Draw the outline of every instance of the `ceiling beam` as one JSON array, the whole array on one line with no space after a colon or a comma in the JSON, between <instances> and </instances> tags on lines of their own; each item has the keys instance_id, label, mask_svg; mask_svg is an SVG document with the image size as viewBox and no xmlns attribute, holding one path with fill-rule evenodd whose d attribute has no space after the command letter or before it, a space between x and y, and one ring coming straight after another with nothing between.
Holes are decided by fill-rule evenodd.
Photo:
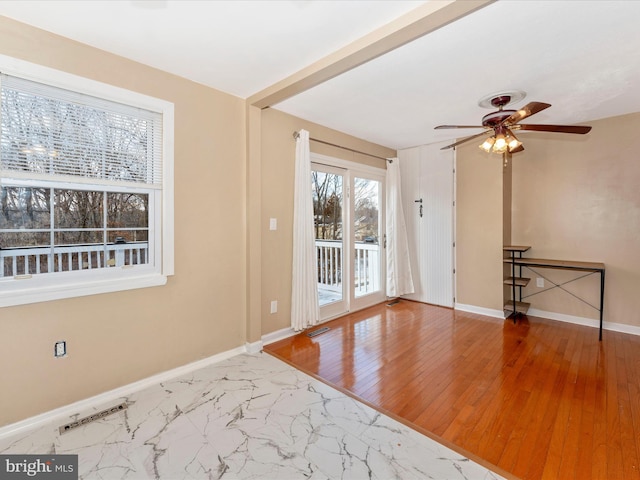
<instances>
[{"instance_id":1,"label":"ceiling beam","mask_svg":"<svg viewBox=\"0 0 640 480\"><path fill-rule=\"evenodd\" d=\"M262 109L269 107L316 86L326 81L438 29L497 0L432 0L387 24L286 78L249 97L248 104Z\"/></svg>"}]
</instances>

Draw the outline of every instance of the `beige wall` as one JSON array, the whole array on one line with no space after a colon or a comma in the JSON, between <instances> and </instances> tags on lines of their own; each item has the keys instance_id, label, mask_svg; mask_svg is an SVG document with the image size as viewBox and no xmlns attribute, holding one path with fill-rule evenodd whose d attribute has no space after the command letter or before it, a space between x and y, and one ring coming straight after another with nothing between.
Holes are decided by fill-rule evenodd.
<instances>
[{"instance_id":1,"label":"beige wall","mask_svg":"<svg viewBox=\"0 0 640 480\"><path fill-rule=\"evenodd\" d=\"M513 196L512 237L514 243L532 245L528 256L583 261L604 262L606 267L605 321L640 326L640 247L640 166L637 161L640 150L640 113L591 122L593 130L585 136L535 133L521 135L526 151L513 156ZM581 317L598 318L598 312L558 290L533 296L529 301L537 309ZM594 305L598 304L599 284L597 276L565 286L572 292L582 295ZM569 274L548 270L543 272L556 282L567 279ZM535 274L531 285L526 293L542 290L535 287Z\"/></svg>"},{"instance_id":2,"label":"beige wall","mask_svg":"<svg viewBox=\"0 0 640 480\"><path fill-rule=\"evenodd\" d=\"M503 307L503 210L503 164L501 156L485 153L479 149L476 142L470 142L457 148L456 157L456 303L502 311Z\"/></svg>"},{"instance_id":3,"label":"beige wall","mask_svg":"<svg viewBox=\"0 0 640 480\"><path fill-rule=\"evenodd\" d=\"M173 102L175 107L175 273L166 286L0 309L0 336L4 345L0 351L0 426L124 385L136 380L245 344L245 113L243 100L104 52L0 17L0 53L122 87ZM62 339L67 340L68 358L53 359L53 344Z\"/></svg>"},{"instance_id":4,"label":"beige wall","mask_svg":"<svg viewBox=\"0 0 640 480\"><path fill-rule=\"evenodd\" d=\"M513 163L511 154L506 154L503 158L503 198L502 202L503 214L503 246L513 245L511 239L511 227L512 189L512 167ZM503 304L512 298L512 287L508 285L503 285ZM511 275L511 265L503 264L503 277L508 279ZM503 252L503 258L510 258L511 254Z\"/></svg>"},{"instance_id":5,"label":"beige wall","mask_svg":"<svg viewBox=\"0 0 640 480\"><path fill-rule=\"evenodd\" d=\"M308 130L311 137L383 157L392 157L396 155L394 151L300 119L274 109L262 110L262 166L262 214L261 218L262 240L262 335L290 327L292 260L293 185L294 177L295 143L292 132L302 129ZM312 152L366 164L386 169L385 161L314 142L310 142ZM278 223L278 231L269 231L269 218L276 218ZM270 315L270 303L273 299L278 301L278 312Z\"/></svg>"}]
</instances>

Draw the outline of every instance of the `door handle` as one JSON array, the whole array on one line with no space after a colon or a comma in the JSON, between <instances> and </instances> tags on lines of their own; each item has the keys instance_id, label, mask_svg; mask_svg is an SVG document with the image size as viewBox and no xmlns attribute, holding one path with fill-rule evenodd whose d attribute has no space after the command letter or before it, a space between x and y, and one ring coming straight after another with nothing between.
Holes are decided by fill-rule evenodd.
<instances>
[{"instance_id":1,"label":"door handle","mask_svg":"<svg viewBox=\"0 0 640 480\"><path fill-rule=\"evenodd\" d=\"M420 203L419 210L419 215L422 219L423 215L423 199L421 198L419 199L414 201L414 203Z\"/></svg>"}]
</instances>

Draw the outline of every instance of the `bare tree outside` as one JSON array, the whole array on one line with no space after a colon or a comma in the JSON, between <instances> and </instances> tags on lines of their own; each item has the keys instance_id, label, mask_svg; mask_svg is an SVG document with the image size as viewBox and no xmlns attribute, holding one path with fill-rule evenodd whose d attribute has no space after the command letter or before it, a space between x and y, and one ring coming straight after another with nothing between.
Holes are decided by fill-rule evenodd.
<instances>
[{"instance_id":1,"label":"bare tree outside","mask_svg":"<svg viewBox=\"0 0 640 480\"><path fill-rule=\"evenodd\" d=\"M378 244L379 240L379 190L379 182L372 180L356 177L354 180L354 207L355 217L353 222L355 239L356 242L365 242Z\"/></svg>"},{"instance_id":2,"label":"bare tree outside","mask_svg":"<svg viewBox=\"0 0 640 480\"><path fill-rule=\"evenodd\" d=\"M343 194L342 175L312 171L312 185L316 238L326 240L341 240L343 231L342 218ZM379 229L379 182L357 177L354 180L354 208L355 216L353 223L356 242L378 243Z\"/></svg>"},{"instance_id":3,"label":"bare tree outside","mask_svg":"<svg viewBox=\"0 0 640 480\"><path fill-rule=\"evenodd\" d=\"M317 239L334 240L338 240L342 239L342 223L343 179L341 175L327 173L316 171L312 171L312 186L314 210L314 222Z\"/></svg>"},{"instance_id":4,"label":"bare tree outside","mask_svg":"<svg viewBox=\"0 0 640 480\"><path fill-rule=\"evenodd\" d=\"M316 244L317 271L319 284L330 284L337 287L340 283L342 278L342 250L343 228L342 219L343 197L343 175L312 170L312 188L314 211L314 221ZM340 298L335 296L329 301L334 301ZM318 243L318 239L323 242Z\"/></svg>"}]
</instances>

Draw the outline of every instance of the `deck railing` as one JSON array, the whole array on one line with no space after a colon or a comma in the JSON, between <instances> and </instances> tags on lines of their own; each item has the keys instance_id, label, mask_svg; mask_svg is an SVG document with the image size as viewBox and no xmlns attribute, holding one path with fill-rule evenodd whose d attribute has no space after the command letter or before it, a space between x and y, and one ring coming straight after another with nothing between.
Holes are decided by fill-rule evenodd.
<instances>
[{"instance_id":1,"label":"deck railing","mask_svg":"<svg viewBox=\"0 0 640 480\"><path fill-rule=\"evenodd\" d=\"M371 243L355 243L355 250L354 272L355 282L355 295L356 297L380 290L380 264L379 245Z\"/></svg>"},{"instance_id":2,"label":"deck railing","mask_svg":"<svg viewBox=\"0 0 640 480\"><path fill-rule=\"evenodd\" d=\"M315 241L318 270L318 286L326 291L342 292L343 252L342 240L320 240ZM354 263L355 295L359 296L376 291L380 289L380 256L379 245L374 243L356 242Z\"/></svg>"},{"instance_id":3,"label":"deck railing","mask_svg":"<svg viewBox=\"0 0 640 480\"><path fill-rule=\"evenodd\" d=\"M116 266L145 264L149 262L148 242L133 242L120 244L76 245L65 246L0 249L0 277L89 269L96 269ZM342 292L343 250L342 241L316 240L316 247L318 267L318 285L323 289L336 292ZM380 284L379 244L356 242L354 264L355 294L358 296L379 290Z\"/></svg>"},{"instance_id":4,"label":"deck railing","mask_svg":"<svg viewBox=\"0 0 640 480\"><path fill-rule=\"evenodd\" d=\"M128 243L59 246L55 247L41 247L0 249L0 277L25 275L66 271L71 271L129 265L145 264L149 262L148 242L132 242Z\"/></svg>"}]
</instances>

